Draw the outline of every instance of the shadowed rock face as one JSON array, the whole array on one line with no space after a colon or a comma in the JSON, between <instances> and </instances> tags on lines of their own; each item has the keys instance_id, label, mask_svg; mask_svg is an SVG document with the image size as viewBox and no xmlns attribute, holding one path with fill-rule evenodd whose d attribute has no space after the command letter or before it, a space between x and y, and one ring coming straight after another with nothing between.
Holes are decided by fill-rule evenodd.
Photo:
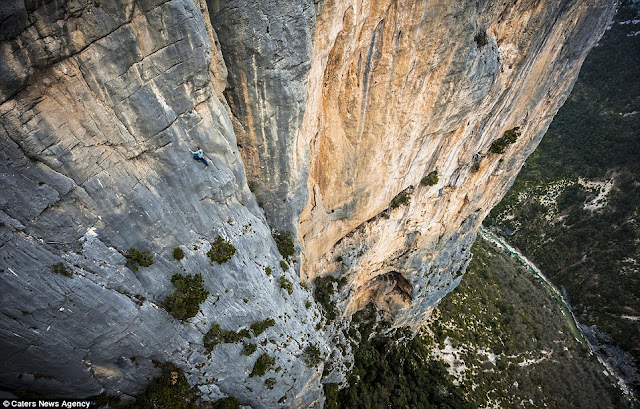
<instances>
[{"instance_id":1,"label":"shadowed rock face","mask_svg":"<svg viewBox=\"0 0 640 409\"><path fill-rule=\"evenodd\" d=\"M302 358L304 348L315 343L326 357L335 346L330 335L315 329L321 316L317 306L304 307L310 294L301 288L292 268L284 272L269 227L296 232L301 253L295 268L304 279L335 273L350 279L339 298L347 315L372 301L395 316L397 324L419 324L437 301L460 281L479 222L504 193L571 88L585 54L601 34L614 9L611 1L596 6L586 1L459 2L207 1L201 0L11 1L0 4L0 292L1 388L26 387L58 395L135 394L158 372L151 361L172 361L185 370L189 381L209 400L230 394L255 407L310 407L323 404L319 368L307 368ZM170 278L174 273L201 274L209 294L196 316L184 322L171 318L160 305L173 290ZM271 316L277 323L252 341L262 350L252 356L240 355L241 344L220 344L208 356L201 341L213 322L233 332ZM260 377L248 377L259 353L269 353L282 369L264 376L277 379L271 390ZM230 262L210 264L206 254L217 235L230 240L237 250ZM152 252L155 264L134 271L122 254L131 247ZM523 133L502 155L488 153L492 142L517 125ZM203 146L211 166L193 161L189 149ZM440 177L436 185L421 185L421 179L435 169ZM292 295L280 288L280 275L295 282ZM71 279L51 272L57 262L73 273ZM171 255L174 248L181 247L186 257L178 262Z\"/></svg>"}]
</instances>

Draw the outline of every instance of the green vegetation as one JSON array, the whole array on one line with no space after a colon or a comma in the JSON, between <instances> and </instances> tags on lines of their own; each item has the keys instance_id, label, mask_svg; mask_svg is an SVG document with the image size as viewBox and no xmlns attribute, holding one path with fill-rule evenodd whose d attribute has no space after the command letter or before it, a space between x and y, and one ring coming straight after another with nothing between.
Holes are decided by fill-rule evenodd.
<instances>
[{"instance_id":1,"label":"green vegetation","mask_svg":"<svg viewBox=\"0 0 640 409\"><path fill-rule=\"evenodd\" d=\"M435 171L432 171L421 179L421 182L420 182L422 186L432 186L438 183L439 179L437 171L433 170Z\"/></svg>"},{"instance_id":2,"label":"green vegetation","mask_svg":"<svg viewBox=\"0 0 640 409\"><path fill-rule=\"evenodd\" d=\"M267 318L262 321L256 322L251 324L250 327L256 337L263 333L266 329L275 325L275 320L272 318Z\"/></svg>"},{"instance_id":3,"label":"green vegetation","mask_svg":"<svg viewBox=\"0 0 640 409\"><path fill-rule=\"evenodd\" d=\"M295 253L295 248L291 232L285 231L276 231L273 233L273 237L276 243L278 250L282 256L285 260L289 260Z\"/></svg>"},{"instance_id":4,"label":"green vegetation","mask_svg":"<svg viewBox=\"0 0 640 409\"><path fill-rule=\"evenodd\" d=\"M222 264L231 259L235 253L236 249L230 241L224 239L220 236L217 236L215 240L211 244L211 249L206 253L212 262L217 262L218 264Z\"/></svg>"},{"instance_id":5,"label":"green vegetation","mask_svg":"<svg viewBox=\"0 0 640 409\"><path fill-rule=\"evenodd\" d=\"M280 266L283 271L287 271L289 269L289 265L284 260L280 260Z\"/></svg>"},{"instance_id":6,"label":"green vegetation","mask_svg":"<svg viewBox=\"0 0 640 409\"><path fill-rule=\"evenodd\" d=\"M240 353L243 355L249 356L256 352L257 349L257 345L252 343L244 343L242 352Z\"/></svg>"},{"instance_id":7,"label":"green vegetation","mask_svg":"<svg viewBox=\"0 0 640 409\"><path fill-rule=\"evenodd\" d=\"M208 332L203 336L203 344L208 355L219 343L235 343L240 342L244 338L251 338L251 335L247 329L241 329L236 332L228 330L222 330L218 324L214 323L211 326Z\"/></svg>"},{"instance_id":8,"label":"green vegetation","mask_svg":"<svg viewBox=\"0 0 640 409\"><path fill-rule=\"evenodd\" d=\"M182 249L178 247L175 247L173 251L173 258L176 260L180 260L184 258L184 253Z\"/></svg>"},{"instance_id":9,"label":"green vegetation","mask_svg":"<svg viewBox=\"0 0 640 409\"><path fill-rule=\"evenodd\" d=\"M272 273L272 268L268 266L265 268L265 272L267 276L270 276Z\"/></svg>"},{"instance_id":10,"label":"green vegetation","mask_svg":"<svg viewBox=\"0 0 640 409\"><path fill-rule=\"evenodd\" d=\"M636 367L640 369L640 321L627 319L622 316L640 316L640 278L637 265L639 256L640 230L638 207L640 200L640 137L640 79L637 68L640 64L640 37L631 35L635 30L632 24L614 23L587 57L571 95L554 119L538 148L529 158L508 194L492 212L486 223L509 228L516 233L507 239L538 265L557 286L565 289L579 321L588 326L593 325L613 339L606 344L615 343L631 355ZM601 189L577 182L579 177L595 182L613 180L613 186L597 210L589 210L584 204L594 203ZM637 7L623 0L614 21L626 21L640 18ZM633 386L640 395L640 380ZM555 196L559 193L555 202L543 199Z\"/></svg>"},{"instance_id":11,"label":"green vegetation","mask_svg":"<svg viewBox=\"0 0 640 409\"><path fill-rule=\"evenodd\" d=\"M206 300L209 293L205 288L201 274L191 275L186 275L176 274L172 276L171 281L176 288L173 294L165 299L162 305L173 317L184 321L196 315L199 310L199 305Z\"/></svg>"},{"instance_id":12,"label":"green vegetation","mask_svg":"<svg viewBox=\"0 0 640 409\"><path fill-rule=\"evenodd\" d=\"M517 139L521 134L519 127L515 127L506 131L502 137L494 141L491 146L489 150L493 153L498 154L503 154L508 146L516 142Z\"/></svg>"},{"instance_id":13,"label":"green vegetation","mask_svg":"<svg viewBox=\"0 0 640 409\"><path fill-rule=\"evenodd\" d=\"M289 296L290 295L293 293L293 283L288 279L284 276L280 276L280 287L288 292Z\"/></svg>"},{"instance_id":14,"label":"green vegetation","mask_svg":"<svg viewBox=\"0 0 640 409\"><path fill-rule=\"evenodd\" d=\"M132 270L138 271L138 266L147 267L153 264L153 257L147 249L141 252L136 249L131 247L125 255L125 257L131 266Z\"/></svg>"},{"instance_id":15,"label":"green vegetation","mask_svg":"<svg viewBox=\"0 0 640 409\"><path fill-rule=\"evenodd\" d=\"M313 344L308 344L304 350L303 359L307 367L316 367L322 362L322 358L320 350L317 346Z\"/></svg>"},{"instance_id":16,"label":"green vegetation","mask_svg":"<svg viewBox=\"0 0 640 409\"><path fill-rule=\"evenodd\" d=\"M410 202L410 194L405 190L403 190L394 197L390 203L389 207L392 209L395 209L399 207L404 205L408 205Z\"/></svg>"},{"instance_id":17,"label":"green vegetation","mask_svg":"<svg viewBox=\"0 0 640 409\"><path fill-rule=\"evenodd\" d=\"M104 393L92 399L98 408L107 406L116 409L193 409L200 408L223 409L241 409L243 405L234 397L230 396L211 403L202 403L199 395L190 386L182 370L172 363L159 364L162 371L159 377L152 380L144 390L137 395L134 401L124 401L117 397L109 396ZM30 393L23 399L36 399L37 395ZM49 396L43 396L39 399L53 399Z\"/></svg>"},{"instance_id":18,"label":"green vegetation","mask_svg":"<svg viewBox=\"0 0 640 409\"><path fill-rule=\"evenodd\" d=\"M160 377L155 379L146 387L144 391L137 395L134 403L125 406L133 408L149 409L154 408L179 409L196 409L196 396L191 392L191 388L182 370L172 363L167 363L162 365L162 373Z\"/></svg>"},{"instance_id":19,"label":"green vegetation","mask_svg":"<svg viewBox=\"0 0 640 409\"><path fill-rule=\"evenodd\" d=\"M266 388L270 390L271 390L274 388L277 383L276 379L274 378L269 378L264 381L264 383Z\"/></svg>"},{"instance_id":20,"label":"green vegetation","mask_svg":"<svg viewBox=\"0 0 640 409\"><path fill-rule=\"evenodd\" d=\"M242 407L241 403L234 397L227 397L213 402L211 408L214 409L241 409Z\"/></svg>"},{"instance_id":21,"label":"green vegetation","mask_svg":"<svg viewBox=\"0 0 640 409\"><path fill-rule=\"evenodd\" d=\"M460 389L454 385L448 376L444 367L440 362L430 359L427 345L418 337L412 339L406 329L388 333L388 324L382 323L376 325L375 311L369 310L357 313L353 320L362 322L358 325L359 342L353 342L355 362L352 371L348 377L348 388L338 391L335 385L325 385L326 408L454 408L459 409L472 407L464 400Z\"/></svg>"},{"instance_id":22,"label":"green vegetation","mask_svg":"<svg viewBox=\"0 0 640 409\"><path fill-rule=\"evenodd\" d=\"M52 272L58 274L62 275L66 277L72 277L73 273L65 267L64 263L60 262L52 265Z\"/></svg>"},{"instance_id":23,"label":"green vegetation","mask_svg":"<svg viewBox=\"0 0 640 409\"><path fill-rule=\"evenodd\" d=\"M265 375L267 371L275 364L275 358L272 357L265 353L263 353L256 361L250 374L249 377L253 377L256 376L260 377Z\"/></svg>"},{"instance_id":24,"label":"green vegetation","mask_svg":"<svg viewBox=\"0 0 640 409\"><path fill-rule=\"evenodd\" d=\"M621 392L613 386L613 381L602 374L603 367L590 355L586 345L576 340L558 301L544 284L515 260L489 243L478 238L472 249L473 258L460 285L442 301L434 313L435 321L428 326L433 333L433 346L442 351L447 344L454 348L467 369L462 372L461 385L467 399L476 407L519 407L522 401L533 401L532 407L551 407L562 408L575 407L618 408L627 407ZM429 340L432 336L425 334L422 339Z\"/></svg>"},{"instance_id":25,"label":"green vegetation","mask_svg":"<svg viewBox=\"0 0 640 409\"><path fill-rule=\"evenodd\" d=\"M477 44L477 48L481 48L487 45L488 43L488 38L485 30L475 35L474 40Z\"/></svg>"},{"instance_id":26,"label":"green vegetation","mask_svg":"<svg viewBox=\"0 0 640 409\"><path fill-rule=\"evenodd\" d=\"M339 280L331 276L326 276L324 277L317 277L314 282L316 288L315 289L313 294L315 299L322 307L328 320L333 321L337 315L337 308L334 301L330 299L336 292L334 284L337 284L338 288L342 285Z\"/></svg>"}]
</instances>

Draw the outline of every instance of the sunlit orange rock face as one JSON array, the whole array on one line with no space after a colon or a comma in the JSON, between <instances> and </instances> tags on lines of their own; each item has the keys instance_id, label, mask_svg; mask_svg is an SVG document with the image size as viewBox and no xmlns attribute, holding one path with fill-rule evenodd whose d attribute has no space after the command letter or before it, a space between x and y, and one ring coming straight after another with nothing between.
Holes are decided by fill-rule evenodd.
<instances>
[{"instance_id":1,"label":"sunlit orange rock face","mask_svg":"<svg viewBox=\"0 0 640 409\"><path fill-rule=\"evenodd\" d=\"M241 124L239 142L250 180L273 225L297 230L302 248L300 272L304 279L329 274L348 276L349 284L341 295L348 312L372 302L396 314L399 323L418 323L429 313L430 307L459 281L455 278L464 270L477 227L510 186L526 157L532 152L571 89L585 55L601 35L613 11L613 2L581 1L455 2L442 1L326 1L315 4L316 18L294 38L311 38L309 66L292 64L286 57L277 61L290 73L301 69L302 75L282 89L303 89L302 98L283 98L278 86L269 90L270 76L251 64L251 51L241 50L237 59L222 44L233 87L239 89L230 99ZM261 12L266 27L253 32L260 60L269 52L268 41L278 23L265 5ZM500 155L488 152L492 142L517 126L522 135ZM286 130L276 122L256 124L256 117L270 118L290 109ZM421 178L435 170L440 178L435 185L420 185ZM390 209L392 199L406 190L408 201ZM266 135L279 137L278 148ZM277 200L267 192L279 191Z\"/></svg>"}]
</instances>

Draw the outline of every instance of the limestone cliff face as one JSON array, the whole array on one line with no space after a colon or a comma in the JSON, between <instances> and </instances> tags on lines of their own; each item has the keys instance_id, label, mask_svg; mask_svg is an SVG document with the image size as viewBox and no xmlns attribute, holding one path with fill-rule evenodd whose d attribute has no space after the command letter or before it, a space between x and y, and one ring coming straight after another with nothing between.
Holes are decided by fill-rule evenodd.
<instances>
[{"instance_id":1,"label":"limestone cliff face","mask_svg":"<svg viewBox=\"0 0 640 409\"><path fill-rule=\"evenodd\" d=\"M283 217L299 221L296 229L303 250L301 274L307 277L330 274L348 277L350 285L341 296L346 311L354 311L372 301L395 315L398 324L420 324L432 306L460 281L478 225L508 189L525 158L532 152L570 91L586 52L597 41L614 9L614 2L577 1L534 1L505 2L325 1L314 4L318 12L314 21L298 10L307 10L310 2L298 1L296 6L275 8L269 2L257 4L243 11L243 23L229 18L239 4L235 0L216 7L225 13L212 22L217 31L233 32L222 41L223 55L231 73L228 94L242 127L239 140L249 177L271 223L279 224ZM489 148L505 131L519 126L522 136L503 154L490 154ZM288 57L300 49L300 42L314 26L311 66L295 63ZM281 42L269 32L285 22L296 28L289 33L298 40ZM301 108L298 91L295 98L268 84L287 82L294 91L306 86L305 102ZM273 67L283 66L284 75L274 71L265 74L255 65L256 54L268 59ZM274 120L254 121L257 116L272 118L271 112L286 112L287 130ZM436 170L440 178L436 185L420 185L421 178ZM398 193L409 198L398 206L389 206ZM302 213L296 204L307 203ZM285 163L289 174L282 176Z\"/></svg>"},{"instance_id":2,"label":"limestone cliff face","mask_svg":"<svg viewBox=\"0 0 640 409\"><path fill-rule=\"evenodd\" d=\"M316 307L304 308L309 294L296 284L291 295L279 287L280 276L298 282L291 269L281 270L279 255L266 222L246 184L243 164L237 149L230 113L223 96L227 72L209 24L206 3L188 0L138 1L25 3L14 14L28 16L1 44L2 82L0 113L0 218L1 364L0 384L3 389L26 388L64 396L90 396L102 393L134 395L159 373L152 361L174 362L186 371L188 379L208 400L231 394L256 407L277 407L279 401L299 407L311 406L321 395L319 379L322 369L305 366L301 351L311 343L326 351L326 342L315 328L321 315ZM159 304L173 292L172 274L202 274L209 295L196 316L183 323L171 317ZM251 340L259 349L251 356L241 355L242 343L220 344L208 355L201 340L214 322L226 330L236 331L264 318L274 318L277 324ZM224 264L210 263L206 253L217 234L231 241L237 250L233 258ZM265 377L247 377L260 353L272 355L281 371L267 373L277 381L271 390L264 385ZM131 247L152 252L154 264L133 272L122 255ZM188 151L199 144L207 151L210 167L194 161ZM57 262L73 273L71 279L51 272ZM182 261L173 260L172 250L181 247L186 255Z\"/></svg>"},{"instance_id":3,"label":"limestone cliff face","mask_svg":"<svg viewBox=\"0 0 640 409\"><path fill-rule=\"evenodd\" d=\"M321 319L318 306L305 304L311 296L297 282L330 273L350 279L339 299L346 315L372 301L395 316L397 324L418 324L462 276L478 224L506 190L570 90L585 54L599 37L613 11L614 2L522 0L514 3L429 1L363 1L135 0L14 1L0 5L0 290L1 388L26 387L60 395L136 394L157 371L153 360L178 363L207 400L230 394L255 407L309 407L322 404L321 370L305 366L303 349L313 343L326 356L335 346L330 336L316 329ZM242 344L221 344L207 355L201 339L213 323L234 331L269 317L277 324L255 339L260 351L276 358L275 369L262 378L248 376L258 355L240 355ZM167 314L159 305L174 290L169 278L176 273L202 273L209 296L195 317L181 323ZM294 231L301 253L292 268L283 269L270 229ZM238 250L229 263L211 265L206 253L217 234L230 240ZM130 247L152 251L155 264L132 271L122 254ZM518 125L523 135L501 155L488 152L492 142ZM207 150L211 166L206 170L188 154L198 144ZM73 277L52 274L51 265L62 262ZM421 179L434 170L440 175L436 185L421 185ZM295 282L291 295L279 287L280 276ZM177 246L187 255L179 262L170 254ZM275 387L266 387L264 378L275 378Z\"/></svg>"}]
</instances>

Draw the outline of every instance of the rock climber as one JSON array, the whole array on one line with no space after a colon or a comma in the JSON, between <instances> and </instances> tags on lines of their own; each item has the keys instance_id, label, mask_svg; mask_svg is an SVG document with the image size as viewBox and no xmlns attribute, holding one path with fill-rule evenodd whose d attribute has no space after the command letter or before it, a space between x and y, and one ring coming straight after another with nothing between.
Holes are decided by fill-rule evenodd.
<instances>
[{"instance_id":1,"label":"rock climber","mask_svg":"<svg viewBox=\"0 0 640 409\"><path fill-rule=\"evenodd\" d=\"M197 145L196 151L190 151L193 156L193 159L198 161L202 161L205 165L205 167L209 167L208 163L204 157L205 156L203 150L198 146Z\"/></svg>"}]
</instances>

